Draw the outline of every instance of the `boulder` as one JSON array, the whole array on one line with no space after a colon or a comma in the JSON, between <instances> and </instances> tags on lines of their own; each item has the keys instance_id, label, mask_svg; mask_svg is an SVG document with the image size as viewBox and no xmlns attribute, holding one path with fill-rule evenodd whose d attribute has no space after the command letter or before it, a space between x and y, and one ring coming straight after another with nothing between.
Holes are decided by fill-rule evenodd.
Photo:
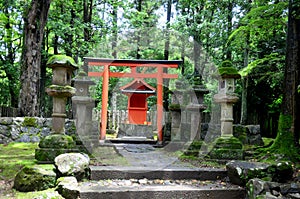
<instances>
[{"instance_id":1,"label":"boulder","mask_svg":"<svg viewBox=\"0 0 300 199\"><path fill-rule=\"evenodd\" d=\"M290 199L297 198L300 194L300 184L298 183L290 183L292 184L280 183L276 182L264 181L260 179L256 178L250 180L249 181L246 186L247 194L247 198L251 199L264 198L273 199L271 198L277 199L281 198Z\"/></svg>"},{"instance_id":2,"label":"boulder","mask_svg":"<svg viewBox=\"0 0 300 199\"><path fill-rule=\"evenodd\" d=\"M89 167L89 163L90 159L89 159L88 155L80 153L65 153L67 154L62 154L56 157L54 161L59 176L74 176L78 179L76 180L81 180L84 178L89 178L90 171Z\"/></svg>"},{"instance_id":3,"label":"boulder","mask_svg":"<svg viewBox=\"0 0 300 199\"><path fill-rule=\"evenodd\" d=\"M74 177L61 177L57 179L57 184L56 191L58 191L58 193L66 199L74 199L79 198L80 192L79 193L78 183L77 179Z\"/></svg>"},{"instance_id":4,"label":"boulder","mask_svg":"<svg viewBox=\"0 0 300 199\"><path fill-rule=\"evenodd\" d=\"M17 190L22 192L39 191L55 187L56 181L56 175L54 171L54 166L52 165L36 165L34 166L26 166L21 169L17 174L14 181L14 188Z\"/></svg>"},{"instance_id":5,"label":"boulder","mask_svg":"<svg viewBox=\"0 0 300 199\"><path fill-rule=\"evenodd\" d=\"M228 172L228 176L231 182L238 185L244 186L250 179L255 178L268 179L277 182L285 182L291 179L293 174L293 170L292 163L288 162L281 162L274 164L269 164L257 162L237 161L231 161L226 164L227 172Z\"/></svg>"}]
</instances>

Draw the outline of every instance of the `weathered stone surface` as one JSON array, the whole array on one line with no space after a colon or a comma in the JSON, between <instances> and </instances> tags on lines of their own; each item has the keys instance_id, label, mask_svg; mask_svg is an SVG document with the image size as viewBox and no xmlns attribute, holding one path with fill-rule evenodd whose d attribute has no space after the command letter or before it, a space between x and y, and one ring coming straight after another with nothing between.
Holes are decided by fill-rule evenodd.
<instances>
[{"instance_id":1,"label":"weathered stone surface","mask_svg":"<svg viewBox=\"0 0 300 199\"><path fill-rule=\"evenodd\" d=\"M249 181L246 186L247 188L247 198L251 199L264 198L273 199L271 198L278 199L291 199L296 198L299 196L300 190L300 184L298 183L284 184L275 182L265 181L262 180L257 178L256 178L249 180Z\"/></svg>"},{"instance_id":2,"label":"weathered stone surface","mask_svg":"<svg viewBox=\"0 0 300 199\"><path fill-rule=\"evenodd\" d=\"M121 123L119 127L118 136L118 137L131 136L145 137L151 139L153 138L153 131L152 126L145 125L133 124L123 124Z\"/></svg>"},{"instance_id":3,"label":"weathered stone surface","mask_svg":"<svg viewBox=\"0 0 300 199\"><path fill-rule=\"evenodd\" d=\"M0 138L1 138L0 142L3 143L8 143L12 141L23 142L37 142L42 138L51 134L52 119L50 118L32 118L36 121L33 123L24 122L25 119L21 117L1 117L0 120ZM72 120L67 119L65 124L66 128L66 132L65 133L72 136L76 134L76 129L74 123L74 121Z\"/></svg>"},{"instance_id":4,"label":"weathered stone surface","mask_svg":"<svg viewBox=\"0 0 300 199\"><path fill-rule=\"evenodd\" d=\"M293 168L291 163L287 162L283 162L271 165L272 164L268 164L256 162L236 161L232 161L228 163L227 162L226 166L228 173L229 178L232 183L240 185L245 185L248 181L249 180L253 178L268 178L276 182L284 182L292 178L293 172Z\"/></svg>"},{"instance_id":5,"label":"weathered stone surface","mask_svg":"<svg viewBox=\"0 0 300 199\"><path fill-rule=\"evenodd\" d=\"M42 139L39 144L39 147L41 148L45 148L62 149L71 149L75 147L75 143L71 136L66 135L62 134L54 134L47 136Z\"/></svg>"},{"instance_id":6,"label":"weathered stone surface","mask_svg":"<svg viewBox=\"0 0 300 199\"><path fill-rule=\"evenodd\" d=\"M33 166L26 166L21 170L18 172L15 178L14 183L14 188L19 191L26 192L33 191L37 191L44 190L50 188L55 187L56 179L56 175L54 171L53 172L54 166L52 165L37 165Z\"/></svg>"},{"instance_id":7,"label":"weathered stone surface","mask_svg":"<svg viewBox=\"0 0 300 199\"><path fill-rule=\"evenodd\" d=\"M61 177L57 179L57 182L58 184L56 188L56 191L66 199L74 199L79 198L79 191L77 179L74 177Z\"/></svg>"},{"instance_id":8,"label":"weathered stone surface","mask_svg":"<svg viewBox=\"0 0 300 199\"><path fill-rule=\"evenodd\" d=\"M256 135L260 134L260 126L258 125L247 125L246 128L248 129L247 133L252 135Z\"/></svg>"},{"instance_id":9,"label":"weathered stone surface","mask_svg":"<svg viewBox=\"0 0 300 199\"><path fill-rule=\"evenodd\" d=\"M22 134L19 140L19 142L30 142L30 140L31 140L29 135L27 134Z\"/></svg>"},{"instance_id":10,"label":"weathered stone surface","mask_svg":"<svg viewBox=\"0 0 300 199\"><path fill-rule=\"evenodd\" d=\"M268 173L267 175L267 170L270 165L262 163L256 162L236 161L232 161L228 163L227 162L226 167L229 178L232 183L244 186L247 182L250 179L254 178L258 178L269 177Z\"/></svg>"},{"instance_id":11,"label":"weathered stone surface","mask_svg":"<svg viewBox=\"0 0 300 199\"><path fill-rule=\"evenodd\" d=\"M1 125L0 128L0 134L1 134L8 137L9 136L11 135L10 130L10 128L9 127L5 125Z\"/></svg>"},{"instance_id":12,"label":"weathered stone surface","mask_svg":"<svg viewBox=\"0 0 300 199\"><path fill-rule=\"evenodd\" d=\"M87 179L89 176L90 171L89 167L89 163L90 159L89 159L88 155L80 153L65 153L67 154L62 154L56 157L55 160L55 165L59 174L62 176L74 176L79 180L86 177Z\"/></svg>"},{"instance_id":13,"label":"weathered stone surface","mask_svg":"<svg viewBox=\"0 0 300 199\"><path fill-rule=\"evenodd\" d=\"M232 136L230 137L221 137L216 140L212 149L208 154L210 158L214 159L233 160L239 159L243 159L244 155L243 146L241 142L236 138Z\"/></svg>"},{"instance_id":14,"label":"weathered stone surface","mask_svg":"<svg viewBox=\"0 0 300 199\"><path fill-rule=\"evenodd\" d=\"M0 117L0 125L9 125L13 124L13 119L9 117Z\"/></svg>"},{"instance_id":15,"label":"weathered stone surface","mask_svg":"<svg viewBox=\"0 0 300 199\"><path fill-rule=\"evenodd\" d=\"M39 148L35 150L35 159L41 163L54 163L54 159L58 156L65 153L77 152L80 150L76 149L66 149L60 148L62 149L41 148Z\"/></svg>"}]
</instances>

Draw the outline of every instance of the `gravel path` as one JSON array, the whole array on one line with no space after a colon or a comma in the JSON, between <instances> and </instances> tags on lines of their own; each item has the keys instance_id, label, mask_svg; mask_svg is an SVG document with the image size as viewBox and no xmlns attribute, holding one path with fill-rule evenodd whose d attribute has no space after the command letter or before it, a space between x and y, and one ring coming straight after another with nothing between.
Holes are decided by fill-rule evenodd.
<instances>
[{"instance_id":1,"label":"gravel path","mask_svg":"<svg viewBox=\"0 0 300 199\"><path fill-rule=\"evenodd\" d=\"M180 162L177 157L176 157L170 153L168 153L161 148L156 148L151 145L147 144L115 144L116 148L119 153L120 154L124 157L126 158L130 165L131 166L150 168L158 168L156 169L165 168L169 168L186 167L190 168L193 167L191 164Z\"/></svg>"}]
</instances>

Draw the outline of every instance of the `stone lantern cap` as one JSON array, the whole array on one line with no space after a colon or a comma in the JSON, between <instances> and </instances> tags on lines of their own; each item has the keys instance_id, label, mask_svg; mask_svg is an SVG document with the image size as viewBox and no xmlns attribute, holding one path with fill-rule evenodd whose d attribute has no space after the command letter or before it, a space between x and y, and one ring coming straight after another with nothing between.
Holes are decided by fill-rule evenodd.
<instances>
[{"instance_id":1,"label":"stone lantern cap","mask_svg":"<svg viewBox=\"0 0 300 199\"><path fill-rule=\"evenodd\" d=\"M54 55L50 57L46 65L51 68L62 67L66 68L71 71L78 69L78 65L75 63L74 59L68 56L64 55Z\"/></svg>"},{"instance_id":2,"label":"stone lantern cap","mask_svg":"<svg viewBox=\"0 0 300 199\"><path fill-rule=\"evenodd\" d=\"M237 69L236 69L232 67L219 67L218 70L219 74L223 79L226 78L240 79L241 77L242 76L238 73Z\"/></svg>"},{"instance_id":3,"label":"stone lantern cap","mask_svg":"<svg viewBox=\"0 0 300 199\"><path fill-rule=\"evenodd\" d=\"M221 78L225 79L223 78L227 78L240 79L241 77L242 76L238 73L237 69L235 69L232 65L231 61L227 60L226 60L224 61L223 61L221 65L218 69L218 72L221 77Z\"/></svg>"},{"instance_id":4,"label":"stone lantern cap","mask_svg":"<svg viewBox=\"0 0 300 199\"><path fill-rule=\"evenodd\" d=\"M83 71L79 71L77 75L72 79L73 82L92 85L95 85L95 82L91 80L89 76L87 76L87 73Z\"/></svg>"}]
</instances>

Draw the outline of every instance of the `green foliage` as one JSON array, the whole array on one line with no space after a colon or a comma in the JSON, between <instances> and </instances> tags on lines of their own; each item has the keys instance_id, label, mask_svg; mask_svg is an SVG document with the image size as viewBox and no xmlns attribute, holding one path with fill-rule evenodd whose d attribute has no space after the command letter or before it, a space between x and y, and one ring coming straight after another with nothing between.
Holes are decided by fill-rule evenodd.
<instances>
[{"instance_id":1,"label":"green foliage","mask_svg":"<svg viewBox=\"0 0 300 199\"><path fill-rule=\"evenodd\" d=\"M22 125L23 126L33 127L37 127L37 119L33 117L25 117L23 122Z\"/></svg>"},{"instance_id":2,"label":"green foliage","mask_svg":"<svg viewBox=\"0 0 300 199\"><path fill-rule=\"evenodd\" d=\"M226 68L233 67L233 65L231 61L230 60L226 60L222 62L220 68Z\"/></svg>"},{"instance_id":3,"label":"green foliage","mask_svg":"<svg viewBox=\"0 0 300 199\"><path fill-rule=\"evenodd\" d=\"M284 56L277 53L272 53L268 55L265 55L263 58L257 59L249 64L249 65L241 70L240 69L240 73L242 76L246 76L249 75L249 74L254 72L254 68L255 69L258 67L268 67L273 65L277 63L283 63L285 57ZM278 72L282 72L282 65L278 66L276 73ZM270 74L272 74L271 72Z\"/></svg>"}]
</instances>

